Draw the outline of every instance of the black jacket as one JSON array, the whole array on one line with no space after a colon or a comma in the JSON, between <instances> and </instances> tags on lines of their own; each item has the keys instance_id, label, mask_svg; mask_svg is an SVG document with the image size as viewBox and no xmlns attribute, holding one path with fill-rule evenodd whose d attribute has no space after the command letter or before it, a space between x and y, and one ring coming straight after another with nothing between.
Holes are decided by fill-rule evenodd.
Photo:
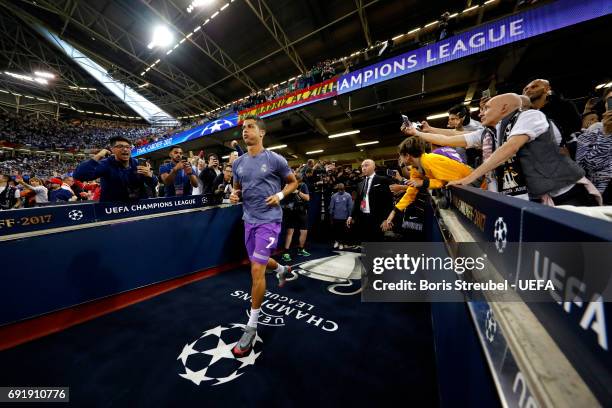
<instances>
[{"instance_id":1,"label":"black jacket","mask_svg":"<svg viewBox=\"0 0 612 408\"><path fill-rule=\"evenodd\" d=\"M389 178L375 175L372 181L372 184L369 191L369 198L370 213L377 222L382 222L389 214L393 207L393 197L389 187L391 181ZM351 218L358 219L362 214L360 207L364 196L365 178L357 185L356 194Z\"/></svg>"},{"instance_id":2,"label":"black jacket","mask_svg":"<svg viewBox=\"0 0 612 408\"><path fill-rule=\"evenodd\" d=\"M546 115L548 119L552 120L558 128L562 136L563 141L566 142L571 134L581 130L582 123L580 115L575 105L571 101L564 99L556 94L548 95L547 103L539 110Z\"/></svg>"},{"instance_id":3,"label":"black jacket","mask_svg":"<svg viewBox=\"0 0 612 408\"><path fill-rule=\"evenodd\" d=\"M213 193L218 185L214 186L214 182L217 177L217 175L213 168L209 167L205 167L200 173L199 177L203 184L203 189L202 193ZM220 175L222 176L222 172Z\"/></svg>"}]
</instances>

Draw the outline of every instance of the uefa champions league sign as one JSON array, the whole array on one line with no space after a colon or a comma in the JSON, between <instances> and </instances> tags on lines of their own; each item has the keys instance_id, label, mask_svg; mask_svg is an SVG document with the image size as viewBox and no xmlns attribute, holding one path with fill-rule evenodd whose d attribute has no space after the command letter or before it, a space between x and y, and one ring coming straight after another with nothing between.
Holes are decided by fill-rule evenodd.
<instances>
[{"instance_id":1,"label":"uefa champions league sign","mask_svg":"<svg viewBox=\"0 0 612 408\"><path fill-rule=\"evenodd\" d=\"M612 12L612 2L607 0L559 0L550 4L532 9L482 25L476 28L424 47L400 55L349 73L339 77L335 87L335 91L318 97L314 101L324 100L334 96L348 93L395 78L492 49L583 22L608 15ZM169 138L139 147L132 152L133 157L148 153L238 126L239 119L237 114L232 114L179 133ZM296 104L276 112L297 108L313 102L310 99L302 103Z\"/></svg>"},{"instance_id":2,"label":"uefa champions league sign","mask_svg":"<svg viewBox=\"0 0 612 408\"><path fill-rule=\"evenodd\" d=\"M238 114L231 114L215 120L210 121L196 127L178 133L168 138L136 148L132 152L132 157L136 157L148 153L202 137L207 136L238 126Z\"/></svg>"},{"instance_id":3,"label":"uefa champions league sign","mask_svg":"<svg viewBox=\"0 0 612 408\"><path fill-rule=\"evenodd\" d=\"M612 2L605 0L588 0L584 1L568 0L560 0L551 4L520 13L486 24L436 43L397 56L347 74L338 79L337 94L344 94L401 76L505 45L586 21L607 15L612 12Z\"/></svg>"}]
</instances>

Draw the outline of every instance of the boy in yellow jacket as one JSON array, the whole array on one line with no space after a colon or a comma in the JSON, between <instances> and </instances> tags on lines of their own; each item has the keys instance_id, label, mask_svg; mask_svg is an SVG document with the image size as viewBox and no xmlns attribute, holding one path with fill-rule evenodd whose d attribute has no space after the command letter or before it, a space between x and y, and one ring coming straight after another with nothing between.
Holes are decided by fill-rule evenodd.
<instances>
[{"instance_id":1,"label":"boy in yellow jacket","mask_svg":"<svg viewBox=\"0 0 612 408\"><path fill-rule=\"evenodd\" d=\"M408 188L402 198L395 206L387 218L381 225L382 231L389 231L393 226L392 222L397 210L403 212L409 205L413 203L420 189L438 189L444 187L448 181L461 179L472 173L472 168L464 164L457 161L441 155L430 153L425 153L427 145L425 141L415 136L412 136L405 139L399 146L399 154L400 160L403 164L412 166L408 183Z\"/></svg>"}]
</instances>

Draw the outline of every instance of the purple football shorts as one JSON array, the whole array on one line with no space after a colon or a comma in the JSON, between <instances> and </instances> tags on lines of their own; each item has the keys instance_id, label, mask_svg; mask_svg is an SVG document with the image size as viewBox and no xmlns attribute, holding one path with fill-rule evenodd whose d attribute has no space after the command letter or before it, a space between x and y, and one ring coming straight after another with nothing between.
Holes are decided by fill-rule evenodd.
<instances>
[{"instance_id":1,"label":"purple football shorts","mask_svg":"<svg viewBox=\"0 0 612 408\"><path fill-rule=\"evenodd\" d=\"M279 234L281 230L281 223L252 224L245 222L245 244L248 256L251 262L256 262L260 264L266 265L271 253L277 246Z\"/></svg>"}]
</instances>

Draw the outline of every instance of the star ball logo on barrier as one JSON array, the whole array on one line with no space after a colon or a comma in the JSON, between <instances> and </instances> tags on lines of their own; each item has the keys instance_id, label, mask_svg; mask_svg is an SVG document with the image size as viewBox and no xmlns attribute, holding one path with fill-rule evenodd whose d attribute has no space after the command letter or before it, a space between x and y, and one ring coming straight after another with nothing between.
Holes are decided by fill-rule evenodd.
<instances>
[{"instance_id":1,"label":"star ball logo on barrier","mask_svg":"<svg viewBox=\"0 0 612 408\"><path fill-rule=\"evenodd\" d=\"M492 309L488 309L486 314L485 327L485 335L488 341L491 343L494 341L496 332L497 332L497 323L493 315Z\"/></svg>"},{"instance_id":2,"label":"star ball logo on barrier","mask_svg":"<svg viewBox=\"0 0 612 408\"><path fill-rule=\"evenodd\" d=\"M220 326L207 330L197 339L191 343L186 344L177 359L181 361L185 373L178 373L181 377L191 381L198 386L204 382L214 386L230 382L241 376L248 367L253 365L262 352L263 341L257 334L251 352L243 358L236 358L231 351L238 341L231 342L230 339L238 339L246 325L231 322L230 327Z\"/></svg>"},{"instance_id":3,"label":"star ball logo on barrier","mask_svg":"<svg viewBox=\"0 0 612 408\"><path fill-rule=\"evenodd\" d=\"M230 120L221 118L210 123L204 128L200 134L201 136L218 132L225 129L234 127L236 124Z\"/></svg>"},{"instance_id":4,"label":"star ball logo on barrier","mask_svg":"<svg viewBox=\"0 0 612 408\"><path fill-rule=\"evenodd\" d=\"M71 210L67 215L70 220L74 221L78 221L82 219L83 217L83 212L80 210Z\"/></svg>"},{"instance_id":5,"label":"star ball logo on barrier","mask_svg":"<svg viewBox=\"0 0 612 408\"><path fill-rule=\"evenodd\" d=\"M506 247L507 243L508 230L507 225L502 217L498 217L494 225L493 234L496 248L499 253L503 253Z\"/></svg>"}]
</instances>

